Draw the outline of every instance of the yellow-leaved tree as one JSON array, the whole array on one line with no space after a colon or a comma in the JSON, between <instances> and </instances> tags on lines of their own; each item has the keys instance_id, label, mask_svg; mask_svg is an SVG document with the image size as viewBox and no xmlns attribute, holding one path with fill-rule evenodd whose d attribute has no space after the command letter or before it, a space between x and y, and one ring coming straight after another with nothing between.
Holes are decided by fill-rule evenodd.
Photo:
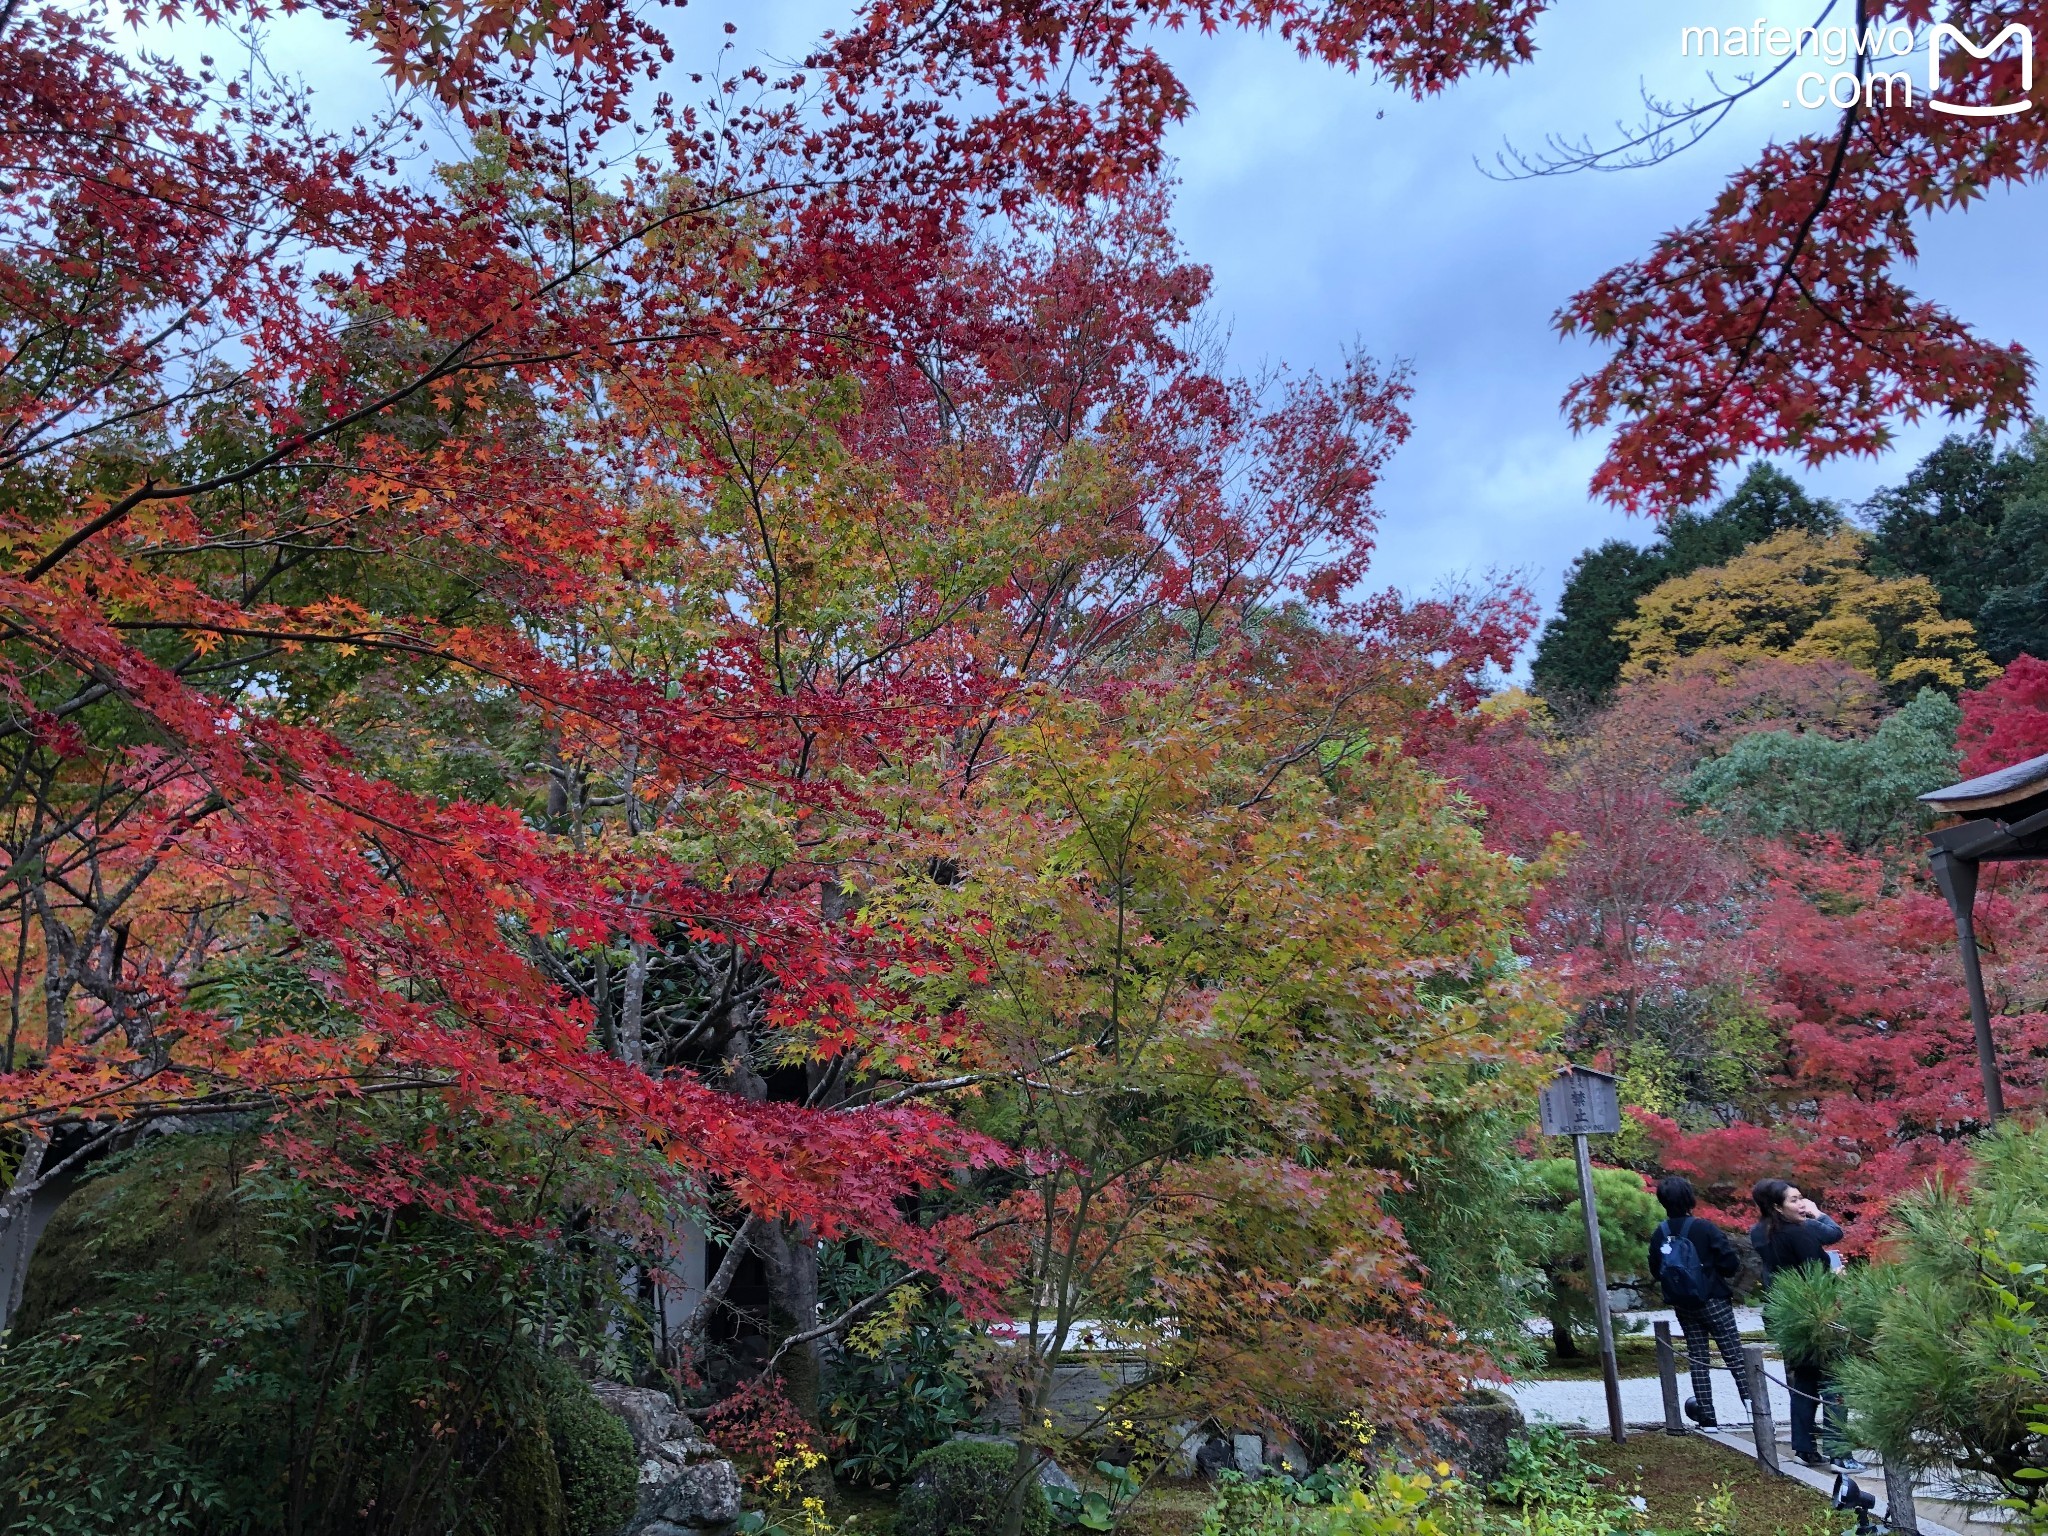
<instances>
[{"instance_id":1,"label":"yellow-leaved tree","mask_svg":"<svg viewBox=\"0 0 2048 1536\"><path fill-rule=\"evenodd\" d=\"M1663 582L1640 601L1634 616L1616 625L1615 634L1630 647L1624 675L1630 678L1660 677L1682 658L1711 651L1742 659L1775 656L1797 661L1837 659L1873 673L1895 696L1908 697L1925 685L1951 690L1981 684L2000 671L1978 644L1971 624L1942 616L1937 589L1923 576L1883 579L1867 569L1868 539L1853 529L1823 537L1792 530L1757 543L1725 563Z\"/></svg>"}]
</instances>

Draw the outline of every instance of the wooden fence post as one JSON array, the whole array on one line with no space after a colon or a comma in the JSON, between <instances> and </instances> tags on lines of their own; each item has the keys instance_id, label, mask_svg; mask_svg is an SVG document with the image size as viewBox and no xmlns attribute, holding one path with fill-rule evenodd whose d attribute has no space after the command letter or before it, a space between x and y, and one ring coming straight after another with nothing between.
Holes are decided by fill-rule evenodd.
<instances>
[{"instance_id":1,"label":"wooden fence post","mask_svg":"<svg viewBox=\"0 0 2048 1536\"><path fill-rule=\"evenodd\" d=\"M1756 1345L1744 1349L1744 1359L1751 1392L1754 1437L1759 1461L1775 1472L1781 1470L1774 1422L1772 1415L1768 1378L1765 1373L1763 1351Z\"/></svg>"},{"instance_id":2,"label":"wooden fence post","mask_svg":"<svg viewBox=\"0 0 2048 1536\"><path fill-rule=\"evenodd\" d=\"M1666 1433L1672 1435L1683 1435L1686 1431L1681 1412L1679 1391L1675 1367L1675 1354L1672 1343L1670 1323L1661 1320L1654 1323L1657 1363L1663 1402Z\"/></svg>"}]
</instances>

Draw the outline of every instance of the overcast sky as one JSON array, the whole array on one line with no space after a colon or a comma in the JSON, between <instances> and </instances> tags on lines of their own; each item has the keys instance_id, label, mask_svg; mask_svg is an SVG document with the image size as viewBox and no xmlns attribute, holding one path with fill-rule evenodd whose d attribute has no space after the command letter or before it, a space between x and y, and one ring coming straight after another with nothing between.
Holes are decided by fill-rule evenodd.
<instances>
[{"instance_id":1,"label":"overcast sky","mask_svg":"<svg viewBox=\"0 0 2048 1536\"><path fill-rule=\"evenodd\" d=\"M1215 271L1215 307L1237 365L1250 372L1267 362L1331 369L1351 345L1413 364L1415 430L1385 482L1378 580L1413 593L1492 572L1519 574L1548 605L1577 551L1608 536L1649 537L1648 525L1593 503L1585 491L1602 443L1571 436L1558 411L1563 391L1599 354L1556 337L1550 318L1575 289L1705 208L1722 179L1768 139L1833 121L1784 106L1780 89L1751 100L1708 141L1653 169L1518 181L1492 180L1480 169L1505 142L1536 149L1548 133L1611 139L1618 119L1637 120L1641 87L1670 99L1706 92L1705 64L1679 54L1685 25L1747 25L1760 14L1795 26L1814 17L1785 0L1561 0L1539 26L1536 62L1510 74L1472 81L1419 105L1374 82L1301 61L1277 39L1167 35L1161 44L1191 84L1197 112L1168 138L1181 184L1178 223L1191 254ZM2048 357L2048 297L2039 254L2048 236L2048 196L2020 193L1927 223L1917 286L1999 340L2018 340ZM790 59L847 11L852 0L757 0L750 8L704 0L665 16L686 69L700 66L733 16L740 50ZM1892 455L1811 470L1785 465L1814 491L1850 503L1902 475L1943 433L1938 422L1904 430ZM270 37L277 64L308 77L330 111L376 86L366 68L337 74L332 44L290 22Z\"/></svg>"},{"instance_id":2,"label":"overcast sky","mask_svg":"<svg viewBox=\"0 0 2048 1536\"><path fill-rule=\"evenodd\" d=\"M1192 253L1216 271L1216 297L1241 364L1272 358L1328 368L1354 339L1379 356L1408 358L1415 368L1415 435L1396 459L1385 487L1379 578L1412 592L1487 570L1520 571L1548 605L1580 548L1616 534L1641 540L1654 530L1591 501L1585 489L1603 444L1571 435L1558 410L1564 388L1600 354L1557 337L1550 318L1576 288L1706 208L1723 178L1767 140L1820 121L1770 91L1686 155L1649 169L1502 183L1481 173L1504 139L1537 148L1547 132L1612 139L1617 117L1637 117L1640 83L1667 97L1705 92L1704 64L1678 54L1683 24L1813 19L1757 0L1565 0L1539 25L1537 61L1517 73L1468 83L1426 104L1298 61L1279 44L1242 38L1177 41L1172 51L1191 82L1199 113L1171 139L1184 185L1179 222ZM2048 354L2048 287L2042 281L2048 197L2020 194L1928 222L1916 285L1998 340L2021 340L2038 358ZM1854 502L1903 475L1944 431L1933 423L1902 430L1898 449L1883 459L1786 468L1815 492Z\"/></svg>"}]
</instances>

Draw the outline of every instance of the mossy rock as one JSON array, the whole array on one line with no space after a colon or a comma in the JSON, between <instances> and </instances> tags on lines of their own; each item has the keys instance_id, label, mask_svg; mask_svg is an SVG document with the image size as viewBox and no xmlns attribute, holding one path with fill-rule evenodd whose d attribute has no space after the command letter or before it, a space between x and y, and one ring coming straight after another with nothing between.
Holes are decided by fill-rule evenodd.
<instances>
[{"instance_id":1,"label":"mossy rock","mask_svg":"<svg viewBox=\"0 0 2048 1536\"><path fill-rule=\"evenodd\" d=\"M238 1170L253 1148L246 1137L222 1134L164 1136L110 1162L105 1171L89 1178L60 1205L38 1241L26 1275L22 1302L11 1324L20 1337L38 1332L55 1316L112 1302L118 1290L132 1293L137 1277L160 1271L164 1278L211 1276L248 1300L284 1309L289 1305L293 1276L289 1256L265 1233L259 1213L237 1196Z\"/></svg>"},{"instance_id":2,"label":"mossy rock","mask_svg":"<svg viewBox=\"0 0 2048 1536\"><path fill-rule=\"evenodd\" d=\"M926 1451L911 1464L911 1475L898 1504L894 1536L984 1536L1000 1529L1004 1498L1015 1476L1016 1448L1009 1442L983 1440L957 1440ZM1023 1536L1047 1536L1052 1522L1050 1506L1035 1475L1025 1484Z\"/></svg>"},{"instance_id":3,"label":"mossy rock","mask_svg":"<svg viewBox=\"0 0 2048 1536\"><path fill-rule=\"evenodd\" d=\"M513 1426L511 1439L496 1463L486 1494L478 1500L476 1531L491 1536L570 1536L565 1494L549 1429L536 1415Z\"/></svg>"}]
</instances>

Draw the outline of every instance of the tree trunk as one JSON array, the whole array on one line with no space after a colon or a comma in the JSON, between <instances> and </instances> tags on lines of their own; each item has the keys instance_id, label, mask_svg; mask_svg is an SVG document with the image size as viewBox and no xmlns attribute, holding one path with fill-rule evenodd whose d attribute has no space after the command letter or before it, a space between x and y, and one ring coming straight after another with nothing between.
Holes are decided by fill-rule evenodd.
<instances>
[{"instance_id":1,"label":"tree trunk","mask_svg":"<svg viewBox=\"0 0 2048 1536\"><path fill-rule=\"evenodd\" d=\"M1554 1358L1561 1361L1578 1359L1580 1353L1573 1336L1569 1315L1569 1309L1563 1297L1553 1285L1547 1311L1551 1326Z\"/></svg>"},{"instance_id":2,"label":"tree trunk","mask_svg":"<svg viewBox=\"0 0 2048 1536\"><path fill-rule=\"evenodd\" d=\"M41 1175L49 1144L47 1139L31 1130L23 1133L21 1160L10 1188L0 1198L0 1254L8 1257L8 1272L0 1275L0 1328L4 1328L22 1293L30 1251L27 1229L30 1217L30 1206L41 1185Z\"/></svg>"},{"instance_id":3,"label":"tree trunk","mask_svg":"<svg viewBox=\"0 0 2048 1536\"><path fill-rule=\"evenodd\" d=\"M649 947L643 940L633 939L629 946L630 957L624 980L618 1031L620 1059L635 1067L644 1065L645 1053L643 1024L645 991L649 968Z\"/></svg>"},{"instance_id":4,"label":"tree trunk","mask_svg":"<svg viewBox=\"0 0 2048 1536\"><path fill-rule=\"evenodd\" d=\"M752 1246L761 1259L772 1311L772 1324L786 1338L814 1327L819 1320L818 1258L815 1235L807 1225L781 1221L756 1221L752 1227ZM822 1356L818 1341L804 1341L785 1350L778 1370L790 1401L809 1423L817 1424L822 1384ZM738 1092L754 1102L766 1102L769 1087L751 1060L751 1032L743 1027L733 1031L726 1052L730 1078Z\"/></svg>"},{"instance_id":5,"label":"tree trunk","mask_svg":"<svg viewBox=\"0 0 2048 1536\"><path fill-rule=\"evenodd\" d=\"M786 1337L814 1328L819 1324L819 1268L816 1238L808 1224L781 1221L764 1224L758 1231L754 1247L761 1256L774 1311L773 1325ZM823 1363L819 1340L808 1340L785 1349L778 1370L787 1398L808 1423L818 1424L821 1403Z\"/></svg>"}]
</instances>

